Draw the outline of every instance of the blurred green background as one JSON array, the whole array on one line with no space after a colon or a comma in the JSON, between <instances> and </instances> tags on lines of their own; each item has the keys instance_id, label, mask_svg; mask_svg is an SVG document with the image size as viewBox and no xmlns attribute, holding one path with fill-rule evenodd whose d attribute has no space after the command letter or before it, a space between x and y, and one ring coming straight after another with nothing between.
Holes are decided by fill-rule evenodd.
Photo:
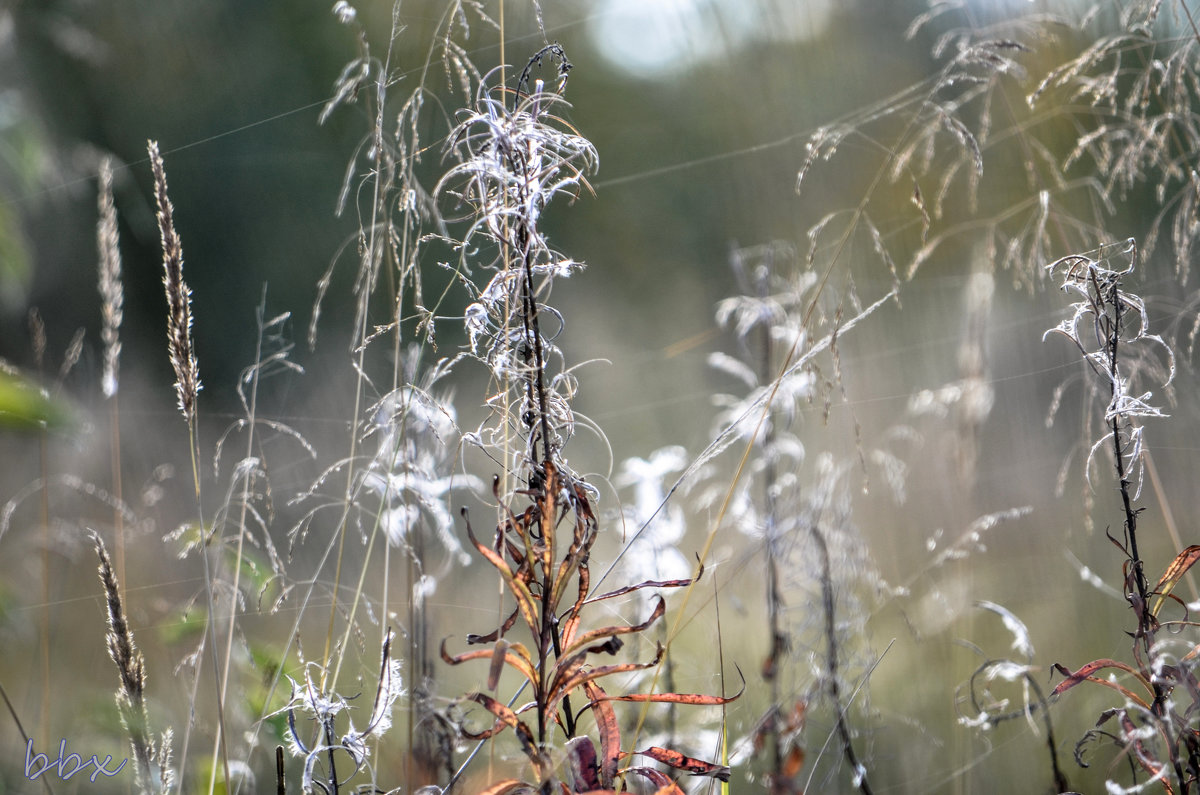
<instances>
[{"instance_id":1,"label":"blurred green background","mask_svg":"<svg viewBox=\"0 0 1200 795\"><path fill-rule=\"evenodd\" d=\"M114 156L125 286L121 401L125 490L139 512L128 577L131 617L148 655L158 725L182 719L186 696L171 678L189 630L177 611L199 585L194 560L181 562L157 540L191 515L185 427L174 408L146 139L161 143L192 291L205 451L238 413L235 383L256 350L255 311L266 289L267 313L293 312L288 330L307 375L270 384L262 412L300 427L329 463L345 451L356 211L333 215L344 172L370 121L357 105L316 124L342 66L358 51L354 30L335 21L328 0L34 0L0 2L0 357L69 408L75 421L46 440L5 428L0 498L15 501L0 537L0 677L27 732L90 754L127 755L115 723L93 558L80 527L112 520L94 492L108 487L106 407L101 398L94 175L103 155ZM806 252L808 228L828 212L858 205L895 130L885 123L815 168L799 196L794 189L812 132L928 79L943 64L930 50L947 23L986 28L1020 12L1079 16L1072 2L976 2L907 40L903 32L927 6L920 2L760 0L542 0L545 37L562 43L572 61L567 119L600 151L593 193L550 207L546 227L555 247L589 267L556 287L552 301L568 320L562 341L569 363L602 359L581 369L577 409L603 429L616 463L672 443L700 450L713 434L712 393L736 388L706 365L707 354L735 346L713 320L716 303L736 291L730 251L781 239ZM1044 281L1031 289L1017 273L997 272L982 338L994 406L974 430L908 411L911 396L961 379L960 342L971 333L964 300L973 271L992 267L966 238L944 249L885 307L840 342L841 383L826 422L821 404L802 407L800 432L809 453L854 458L856 436L870 443L906 426L907 499L897 506L877 481L858 500L853 525L876 570L860 578L854 665L877 664L853 714L876 792L1042 792L1050 782L1040 724L1016 721L986 736L956 723L955 690L982 660L963 640L995 658L1010 653L1011 637L975 601L1002 603L1028 623L1047 690L1051 662L1077 666L1096 657L1128 658L1131 618L1122 600L1080 579L1081 565L1119 588L1121 559L1103 532L1121 525L1112 480L1093 482L1094 530L1080 517L1086 491L1078 461L1084 405L1072 391L1055 425L1044 422L1056 385L1081 370L1066 341L1041 339L1064 316L1066 301ZM747 675L748 695L729 712L731 734L747 735L767 705L759 668L766 650L760 563L748 538L723 530L715 545L728 679L735 661ZM1162 487L1143 496L1144 555L1154 576L1175 553L1163 525L1169 508L1190 544L1197 496L1189 475L1200 413L1191 366L1183 366L1169 413L1147 432ZM418 81L446 12L442 0L404 1L394 57L401 97ZM1054 710L1057 744L1077 790L1099 791L1108 755L1085 774L1070 759L1074 742L1093 724L1107 694L1076 692ZM679 688L710 692L718 686L712 594L683 640ZM1191 327L1190 289L1153 261L1133 286L1150 298L1155 328ZM435 597L435 636L486 630L462 619L491 593L476 567ZM544 41L530 2L505 1L505 58L518 68ZM832 280L844 291L848 274L866 303L890 289L892 276L860 240ZM816 792L851 791L847 771L827 777L838 741L821 755L830 720L814 713L806 739ZM1016 163L988 157L981 213L1028 199ZM469 9L454 34L484 72L500 63L499 34ZM283 444L273 482L280 508L318 475L319 465ZM20 774L24 745L8 717L0 721L0 792L37 792ZM612 509L607 446L584 431L569 450L574 468L594 475ZM1157 209L1148 192L1136 187L1110 219L1113 240L1140 233ZM933 564L979 515L1024 506L1031 512L964 544L969 556ZM875 219L915 250L908 184L899 181L894 202ZM386 45L393 4L362 0L357 8L377 53ZM49 529L43 533L32 483L44 473L76 476L84 487L58 480ZM268 659L287 634L266 619L247 619L247 646ZM337 260L315 351L305 344L318 279ZM1067 58L1086 36L1039 39L1029 68ZM65 348L79 327L86 329L81 360L63 380L55 376ZM48 358L35 361L27 314L35 306L46 324ZM686 555L702 548L712 511L692 510ZM483 386L465 373L454 384L460 410L469 415ZM449 355L464 339L450 319L439 326L438 355ZM437 64L425 82L452 104L450 83ZM127 791L76 779L55 792ZM469 671L447 673L443 696L469 686ZM422 173L439 173L441 149L431 137ZM45 615L55 629L46 663L38 632ZM952 194L943 227L969 217ZM270 786L271 761L259 751L259 789ZM1076 456L1060 497L1055 484L1070 452ZM55 697L43 715L42 687L48 672ZM959 464L968 437L976 455L967 471ZM43 592L43 549L55 578ZM487 480L489 462L472 460L473 474ZM735 793L762 786L735 777Z\"/></svg>"}]
</instances>

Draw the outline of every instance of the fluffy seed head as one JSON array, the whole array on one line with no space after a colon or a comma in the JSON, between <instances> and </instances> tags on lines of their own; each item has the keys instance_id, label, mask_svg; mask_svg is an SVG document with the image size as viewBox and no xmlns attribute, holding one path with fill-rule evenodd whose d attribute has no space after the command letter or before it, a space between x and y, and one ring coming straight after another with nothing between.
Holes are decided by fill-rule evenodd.
<instances>
[{"instance_id":1,"label":"fluffy seed head","mask_svg":"<svg viewBox=\"0 0 1200 795\"><path fill-rule=\"evenodd\" d=\"M101 335L104 351L102 386L104 396L109 399L117 393L119 358L121 347L118 334L123 316L123 288L121 280L121 264L116 214L113 196L113 175L111 159L105 158L101 165L99 177L97 240L99 256L99 290L102 301L102 326Z\"/></svg>"},{"instance_id":2,"label":"fluffy seed head","mask_svg":"<svg viewBox=\"0 0 1200 795\"><path fill-rule=\"evenodd\" d=\"M170 359L176 375L176 387L179 408L190 425L196 419L196 396L201 387L191 336L191 292L183 279L182 245L173 223L173 207L169 199L164 164L156 141L149 141L148 150L154 179L157 214L163 253L164 283L168 306L168 338Z\"/></svg>"}]
</instances>

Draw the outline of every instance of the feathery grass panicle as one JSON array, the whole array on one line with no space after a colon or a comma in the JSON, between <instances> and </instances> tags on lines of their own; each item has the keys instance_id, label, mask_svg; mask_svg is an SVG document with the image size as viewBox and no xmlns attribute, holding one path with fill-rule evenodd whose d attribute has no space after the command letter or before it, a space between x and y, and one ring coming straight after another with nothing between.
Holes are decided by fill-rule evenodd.
<instances>
[{"instance_id":1,"label":"feathery grass panicle","mask_svg":"<svg viewBox=\"0 0 1200 795\"><path fill-rule=\"evenodd\" d=\"M105 398L111 398L117 394L120 350L119 330L123 317L123 287L121 279L121 262L116 214L113 196L113 174L111 158L105 158L101 165L99 176L97 240L99 255L99 291L102 301L102 321L101 338L103 345L103 364L102 389Z\"/></svg>"},{"instance_id":2,"label":"feathery grass panicle","mask_svg":"<svg viewBox=\"0 0 1200 795\"><path fill-rule=\"evenodd\" d=\"M93 532L91 536L100 560L99 575L106 594L109 631L106 640L110 655L117 666L121 683L119 699L141 712L146 678L143 655L137 649L123 609L118 582L105 546L99 535Z\"/></svg>"},{"instance_id":3,"label":"feathery grass panicle","mask_svg":"<svg viewBox=\"0 0 1200 795\"><path fill-rule=\"evenodd\" d=\"M157 745L149 735L149 726L144 697L146 682L145 662L141 651L137 648L123 608L119 583L103 540L94 530L89 532L100 561L99 576L105 593L109 631L106 640L110 656L117 666L120 685L115 695L122 723L128 735L137 764L136 769L140 791L148 793L169 792L173 782L171 767L171 731L165 732Z\"/></svg>"},{"instance_id":4,"label":"feathery grass panicle","mask_svg":"<svg viewBox=\"0 0 1200 795\"><path fill-rule=\"evenodd\" d=\"M181 241L173 223L173 207L169 198L164 164L156 141L149 141L148 150L154 177L157 216L163 251L164 283L169 308L168 321L169 354L176 376L176 388L180 409L189 425L194 425L196 417L196 397L201 388L191 335L192 320L191 311L191 293L183 279L183 258Z\"/></svg>"}]
</instances>

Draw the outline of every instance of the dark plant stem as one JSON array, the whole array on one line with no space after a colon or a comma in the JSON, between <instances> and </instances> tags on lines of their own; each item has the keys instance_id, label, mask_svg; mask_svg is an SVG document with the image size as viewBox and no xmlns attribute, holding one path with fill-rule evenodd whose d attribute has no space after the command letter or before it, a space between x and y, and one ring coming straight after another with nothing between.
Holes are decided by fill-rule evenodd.
<instances>
[{"instance_id":1,"label":"dark plant stem","mask_svg":"<svg viewBox=\"0 0 1200 795\"><path fill-rule=\"evenodd\" d=\"M552 592L554 577L552 562L555 558L553 524L556 518L552 514L555 495L546 492L558 485L550 483L553 458L550 429L548 401L545 384L545 352L540 331L537 301L533 275L533 234L531 230L532 218L520 218L515 229L515 248L521 259L521 313L527 358L532 354L532 373L528 381L527 392L531 406L536 404L538 429L541 439L541 456L538 455L536 436L531 433L530 452L535 468L534 476L541 482L539 503L543 532L540 542L547 547L542 553L543 567L541 631L538 641L540 687L537 694L538 746L542 754L548 750L549 730L552 720L547 711L550 683L550 654L553 649L556 660L561 650ZM523 152L514 152L510 155L513 172L522 177L521 198L523 207L528 202L529 165ZM574 733L574 715L569 699L564 697L563 704L568 723L564 724L569 737Z\"/></svg>"},{"instance_id":2,"label":"dark plant stem","mask_svg":"<svg viewBox=\"0 0 1200 795\"><path fill-rule=\"evenodd\" d=\"M1152 639L1151 617L1148 610L1148 589L1144 572L1144 566L1138 549L1136 528L1137 512L1133 507L1128 487L1129 483L1124 462L1124 454L1119 414L1114 411L1110 426L1112 433L1115 463L1125 519L1124 525L1137 589L1142 606L1138 616L1139 624L1139 635L1146 641L1147 649ZM1108 295L1102 296L1102 301L1109 303L1113 306L1113 316L1107 336L1110 366L1111 399L1115 401L1117 394L1119 341L1122 322L1122 303L1118 286L1114 283ZM1110 325L1106 315L1102 315L1105 325Z\"/></svg>"},{"instance_id":3,"label":"dark plant stem","mask_svg":"<svg viewBox=\"0 0 1200 795\"><path fill-rule=\"evenodd\" d=\"M815 521L809 529L817 546L821 565L822 604L824 617L827 652L827 675L829 679L829 692L835 716L837 730L842 741L844 756L858 782L857 788L866 795L874 795L866 775L865 768L859 760L853 744L852 737L842 704L842 699L839 681L839 659L835 617L836 602L833 590L830 559L826 539Z\"/></svg>"},{"instance_id":4,"label":"dark plant stem","mask_svg":"<svg viewBox=\"0 0 1200 795\"><path fill-rule=\"evenodd\" d=\"M33 742L31 737L26 733L14 707L2 683L0 683L0 699L2 699L22 738L27 745ZM48 780L50 776L45 776L41 778L44 790L50 795L54 795L54 792Z\"/></svg>"},{"instance_id":5,"label":"dark plant stem","mask_svg":"<svg viewBox=\"0 0 1200 795\"><path fill-rule=\"evenodd\" d=\"M1046 731L1046 743L1051 762L1054 785L1057 792L1064 793L1070 791L1071 787L1065 774L1060 766L1056 739L1047 701L1041 687L1033 676L1026 674L1025 679L1037 698L1037 705L1040 705L1044 724Z\"/></svg>"},{"instance_id":6,"label":"dark plant stem","mask_svg":"<svg viewBox=\"0 0 1200 795\"><path fill-rule=\"evenodd\" d=\"M1115 464L1124 515L1124 527L1138 600L1135 609L1138 625L1137 637L1149 659L1153 656L1156 620L1150 608L1149 591L1137 542L1137 510L1133 505L1124 458L1123 440L1120 412L1113 409L1109 425L1113 442ZM1116 402L1119 379L1118 360L1124 305L1119 283L1115 279L1107 289L1102 290L1093 272L1092 279L1102 310L1105 303L1112 307L1111 319L1105 311L1096 313L1108 348L1110 388L1110 400ZM1170 691L1163 686L1158 676L1149 676L1154 695L1151 711L1154 719L1167 742L1167 751L1182 795L1192 791L1180 759L1167 704Z\"/></svg>"},{"instance_id":7,"label":"dark plant stem","mask_svg":"<svg viewBox=\"0 0 1200 795\"><path fill-rule=\"evenodd\" d=\"M325 721L323 726L326 745L329 746L327 753L329 762L329 787L328 792L335 795L339 792L338 781L338 777L336 771L334 748L336 742L332 717Z\"/></svg>"},{"instance_id":8,"label":"dark plant stem","mask_svg":"<svg viewBox=\"0 0 1200 795\"><path fill-rule=\"evenodd\" d=\"M534 373L529 385L531 404L535 399L538 407L540 431L542 442L541 463L552 459L549 428L548 407L544 381L544 352L540 332L536 297L532 269L532 253L530 249L530 234L523 221L518 229L517 247L521 253L523 270L522 305L522 317L526 343L532 350L534 361ZM531 439L531 450L536 462L538 458L536 452L536 442Z\"/></svg>"},{"instance_id":9,"label":"dark plant stem","mask_svg":"<svg viewBox=\"0 0 1200 795\"><path fill-rule=\"evenodd\" d=\"M776 470L774 456L774 425L768 417L763 433L763 453L764 457L763 490L766 525L764 529L766 565L766 595L770 644L768 656L764 666L764 677L768 679L770 691L770 703L768 717L768 730L771 758L772 792L784 785L784 760L780 728L782 709L779 679L779 667L786 648L786 639L780 625L782 601L779 585L778 544L778 528L775 495ZM761 334L761 354L759 372L760 383L765 383L772 375L772 343L770 326L764 323ZM758 280L759 299L766 299L769 278L764 272Z\"/></svg>"}]
</instances>

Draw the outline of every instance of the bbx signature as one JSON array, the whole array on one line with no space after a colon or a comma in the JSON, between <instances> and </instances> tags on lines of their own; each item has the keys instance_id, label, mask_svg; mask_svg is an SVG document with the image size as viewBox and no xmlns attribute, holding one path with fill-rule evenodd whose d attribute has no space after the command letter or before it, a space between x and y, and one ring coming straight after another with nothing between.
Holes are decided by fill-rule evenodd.
<instances>
[{"instance_id":1,"label":"bbx signature","mask_svg":"<svg viewBox=\"0 0 1200 795\"><path fill-rule=\"evenodd\" d=\"M25 776L32 781L56 767L58 777L63 780L69 779L76 774L85 771L92 766L96 768L88 778L94 783L98 775L103 774L110 777L115 775L123 769L128 760L124 758L114 770L108 770L106 766L113 761L112 755L107 755L102 763L94 754L86 763L78 753L66 754L66 738L60 741L58 758L51 761L46 754L33 752L33 739L27 740L25 763Z\"/></svg>"}]
</instances>

